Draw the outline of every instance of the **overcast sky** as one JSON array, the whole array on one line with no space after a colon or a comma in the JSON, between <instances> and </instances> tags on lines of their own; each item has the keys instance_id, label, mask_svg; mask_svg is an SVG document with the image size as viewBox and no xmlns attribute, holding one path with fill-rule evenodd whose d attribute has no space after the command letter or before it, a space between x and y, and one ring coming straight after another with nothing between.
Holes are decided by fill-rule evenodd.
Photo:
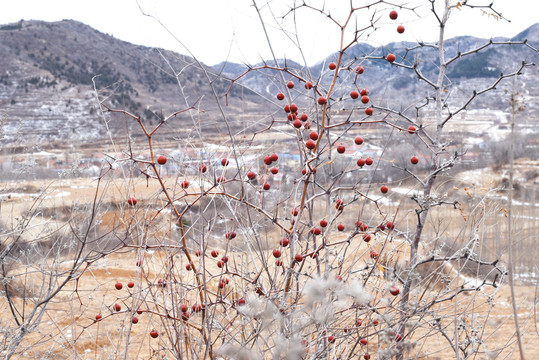
<instances>
[{"instance_id":1,"label":"overcast sky","mask_svg":"<svg viewBox=\"0 0 539 360\"><path fill-rule=\"evenodd\" d=\"M0 24L33 19L52 21L71 19L80 21L117 38L137 44L161 47L185 54L189 51L200 60L209 65L228 59L235 62L255 63L272 57L258 15L253 6L253 0L137 0L18 0L5 2L0 8ZM277 58L287 57L298 61L302 58L295 44L298 35L306 62L311 65L339 49L339 28L318 12L303 8L292 15L282 18L294 0L256 0L266 24ZM512 22L498 20L475 9L455 10L448 26L448 36L469 35L486 38L498 36L512 37L538 21L539 0L494 0L494 7ZM392 8L387 6L379 7L374 15L379 29L368 38L372 45L381 45L396 41L435 41L436 31L427 0L407 0L410 5L424 4L415 11L399 9L399 18L393 22L387 15ZM337 20L345 19L349 9L350 0L327 0L332 14ZM364 26L373 15L371 11L367 16L363 10L353 21L351 28ZM353 0L354 6L359 6L376 0ZM490 4L492 0L468 0L474 4ZM312 0L307 2L316 6L323 6L324 0ZM397 34L396 27L401 24L406 28L404 34ZM141 9L154 17L144 16Z\"/></svg>"}]
</instances>

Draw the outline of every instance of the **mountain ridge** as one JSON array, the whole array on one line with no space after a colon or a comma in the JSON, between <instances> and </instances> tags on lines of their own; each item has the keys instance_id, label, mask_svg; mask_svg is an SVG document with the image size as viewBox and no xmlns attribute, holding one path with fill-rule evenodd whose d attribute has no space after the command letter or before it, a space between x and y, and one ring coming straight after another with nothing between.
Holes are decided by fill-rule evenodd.
<instances>
[{"instance_id":1,"label":"mountain ridge","mask_svg":"<svg viewBox=\"0 0 539 360\"><path fill-rule=\"evenodd\" d=\"M85 142L103 138L107 130L100 116L94 86L99 98L114 107L125 109L155 123L166 114L197 104L205 113L204 125L210 131L219 131L222 122L214 97L227 104L226 113L233 121L249 111L258 112L262 109L274 109L274 93L284 91L280 76L274 70L268 69L247 72L230 87L231 82L250 68L246 65L226 62L211 66L196 62L191 57L167 50L132 44L95 30L90 26L74 20L51 22L29 20L0 26L0 50L4 54L0 61L0 104L3 109L1 138L7 142L27 141L40 142L75 139ZM425 76L431 76L438 65L431 60L432 48L409 50L411 43L395 42L379 48L363 43L354 44L343 56L342 67L352 70L361 63L366 72L357 80L353 71L342 72L339 84L341 89L334 94L335 98L345 98L351 82L370 89L374 99L383 105L390 101L403 104L429 91L423 84L418 82L413 73L389 64L382 57L390 51L396 54L399 61L418 64ZM462 93L463 99L472 91L471 86L484 87L501 72L512 71L521 59L537 60L537 54L524 47L506 47L493 48L456 61L449 73L457 82L448 84L458 94ZM304 78L310 78L323 91L332 74L324 65L335 59L335 54L331 54L310 68L286 59L287 67ZM446 43L449 57L485 43L490 40L466 36L448 39ZM526 85L521 89L531 97L539 95L537 70L524 74ZM526 38L534 45L539 37L539 22L513 38L516 42ZM183 114L174 120L178 124L188 121L201 121L188 114ZM271 65L275 61L269 60L253 66ZM486 101L479 101L478 106L493 106ZM530 103L529 108L535 111L537 105ZM279 65L284 66L285 60L278 59ZM217 93L213 93L210 81Z\"/></svg>"}]
</instances>

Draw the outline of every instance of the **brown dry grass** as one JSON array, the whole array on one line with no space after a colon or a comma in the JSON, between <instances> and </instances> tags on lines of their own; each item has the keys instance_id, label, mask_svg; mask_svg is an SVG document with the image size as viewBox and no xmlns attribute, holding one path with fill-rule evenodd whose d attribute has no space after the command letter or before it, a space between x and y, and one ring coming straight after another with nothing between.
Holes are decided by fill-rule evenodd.
<instances>
[{"instance_id":1,"label":"brown dry grass","mask_svg":"<svg viewBox=\"0 0 539 360\"><path fill-rule=\"evenodd\" d=\"M50 305L39 328L25 338L19 359L64 359L76 357L86 359L123 358L127 336L129 340L129 358L148 359L162 356L160 341L167 336L167 328L158 315L159 307L153 300L165 298L160 293L168 290L155 285L166 273L164 266L170 258L170 252L154 251L144 252L143 268L134 265L141 255L137 249L127 249L121 252L113 254L93 264L80 279L76 294L74 284L66 288ZM450 336L454 335L455 325L451 320L454 313L470 313L466 320L468 326L478 331L478 337L484 342L483 351L488 350L488 354L480 353L479 358L492 358L517 359L509 289L505 285L495 290L490 288L472 295L459 297L459 301L449 301L433 311L448 320L443 325ZM517 288L520 321L528 358L539 358L539 333L536 328L538 319L535 309L537 290L534 286L521 284ZM85 178L56 183L48 188L49 197L43 200L42 206L53 209L68 206L74 202L91 203L95 195L91 185ZM395 261L405 258L408 250L399 241L385 242L384 236L377 236L369 245L359 242L348 251L354 263L344 264L344 269L352 270L366 262L371 249L379 251L384 246L385 255L384 262ZM444 339L428 328L419 328L416 333L414 352L422 359L454 359L454 355ZM459 212L443 212L433 215L431 232L438 233L461 227L467 222ZM147 186L145 181L137 181L128 185L132 192L136 194L140 207L159 202L155 194L155 189ZM133 215L132 210L121 207L118 212L113 211L103 214L103 228L124 226ZM114 203L123 203L127 196L124 191L126 183L121 180L107 182L107 201ZM33 200L29 195L7 203L2 210L20 216ZM385 212L398 214L398 222L402 224L414 216L403 209L386 207ZM243 293L243 285L231 275L231 300ZM10 315L3 298L0 303L3 324L10 325ZM208 289L212 297L220 296L216 278L210 281ZM239 246L230 250L240 261L249 261ZM140 320L138 324L131 324L132 313L140 308L150 311L137 315ZM451 228L436 228L436 219L450 220ZM160 339L151 339L148 335L152 328L159 329ZM208 274L218 274L219 270L212 261L208 266ZM275 243L279 240L279 233L271 233L269 243ZM200 325L200 315L193 314L190 322ZM118 280L124 284L124 288L118 292L113 286ZM115 303L122 304L122 311L116 312L110 310ZM356 217L351 215L340 220L352 224ZM133 290L126 289L126 283L131 280L136 281ZM187 294L183 300L192 305L196 300ZM95 322L95 314L103 314L101 322ZM370 204L366 204L365 213L373 213ZM28 184L38 189L42 184L37 182ZM343 237L334 236L330 241L339 242ZM152 292L152 296L142 296L143 290ZM22 308L23 300L16 298L17 305ZM487 299L496 305L492 308L485 303ZM367 350L374 354L373 342ZM184 280L193 280L187 272ZM306 267L312 266L310 260L306 260ZM222 255L225 247L220 245L219 249ZM430 298L437 295L428 293L425 297ZM55 196L69 191L69 195ZM197 334L196 330L190 329L193 335ZM268 250L263 251L269 259ZM339 261L333 256L331 262ZM162 239L169 236L161 233ZM382 291L378 296L384 296Z\"/></svg>"},{"instance_id":2,"label":"brown dry grass","mask_svg":"<svg viewBox=\"0 0 539 360\"><path fill-rule=\"evenodd\" d=\"M76 357L86 359L121 358L125 349L126 337L130 336L129 359L143 359L158 358L154 352L160 348L167 329L155 313L147 312L137 316L140 320L138 324L131 324L130 320L134 310L141 308L152 310L156 309L150 298L141 302L128 295L137 292L146 285L145 279L157 279L157 274L153 273L152 267L145 267L143 276L141 269L134 264L136 255L133 251L121 254L114 254L96 263L94 267L81 277L78 289L82 304L76 298L73 287L66 288L50 306L38 330L26 337L22 349L26 349L16 358L23 359L66 359ZM460 297L459 301L448 302L433 310L446 319L443 324L451 337L454 330L451 314L464 312L471 314L466 319L466 325L479 331L478 335L484 343L482 349L490 351L490 355L498 352L498 358L517 359L509 289L505 285L496 290L486 289L483 293ZM519 315L527 354L530 359L539 358L538 334L536 328L538 319L533 304L536 289L530 285L519 285L516 290L520 310ZM431 329L422 327L416 331L414 352L422 359L454 359L454 355L444 339ZM147 260L147 264L161 262L165 255L155 252ZM0 304L3 323L9 322L9 313L3 300ZM161 337L153 340L148 334L152 328L158 329ZM200 314L192 314L190 321L194 324L200 324ZM491 308L483 299L491 295L495 306ZM110 309L116 302L123 306L119 313ZM123 290L114 290L114 284L118 281L124 284ZM133 279L136 287L129 291L125 285ZM375 341L371 341L368 348L371 353L375 352ZM94 322L95 314L102 314L103 318L100 322ZM363 319L365 326L372 326L367 319ZM217 293L216 287L212 286L209 291ZM17 299L18 306L22 306L22 300ZM196 336L197 332L191 329L191 334ZM167 290L158 288L156 294L162 291ZM195 303L185 299L181 302ZM480 358L486 358L485 354L480 354Z\"/></svg>"}]
</instances>

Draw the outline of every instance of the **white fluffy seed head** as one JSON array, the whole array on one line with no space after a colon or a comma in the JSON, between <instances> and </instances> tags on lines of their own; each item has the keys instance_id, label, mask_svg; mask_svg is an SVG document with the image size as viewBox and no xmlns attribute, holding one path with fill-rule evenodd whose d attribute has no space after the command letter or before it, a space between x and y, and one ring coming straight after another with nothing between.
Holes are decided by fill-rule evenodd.
<instances>
[{"instance_id":1,"label":"white fluffy seed head","mask_svg":"<svg viewBox=\"0 0 539 360\"><path fill-rule=\"evenodd\" d=\"M238 312L247 317L252 319L265 320L270 320L278 318L281 316L280 312L274 304L265 298L253 293L248 293L245 298L246 300L246 304L238 307Z\"/></svg>"},{"instance_id":2,"label":"white fluffy seed head","mask_svg":"<svg viewBox=\"0 0 539 360\"><path fill-rule=\"evenodd\" d=\"M305 351L305 347L300 338L294 337L288 339L279 334L276 340L275 347L274 358L279 359L297 360L301 359Z\"/></svg>"},{"instance_id":3,"label":"white fluffy seed head","mask_svg":"<svg viewBox=\"0 0 539 360\"><path fill-rule=\"evenodd\" d=\"M217 359L222 359L249 360L257 360L261 358L261 357L249 350L243 347L235 346L231 344L223 344L217 351L218 356L219 355L223 357Z\"/></svg>"}]
</instances>

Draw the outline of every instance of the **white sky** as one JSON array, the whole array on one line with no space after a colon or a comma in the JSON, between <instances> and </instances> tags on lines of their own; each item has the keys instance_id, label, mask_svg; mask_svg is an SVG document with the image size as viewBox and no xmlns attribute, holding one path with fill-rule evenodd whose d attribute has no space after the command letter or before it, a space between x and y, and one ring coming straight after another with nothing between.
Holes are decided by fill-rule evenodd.
<instances>
[{"instance_id":1,"label":"white sky","mask_svg":"<svg viewBox=\"0 0 539 360\"><path fill-rule=\"evenodd\" d=\"M160 47L186 54L187 49L200 60L211 66L227 58L234 62L256 63L271 56L258 16L252 5L254 0L137 0L67 0L4 0L0 8L0 24L33 19L52 21L71 19L80 21L117 38L137 44ZM471 35L486 38L497 36L511 37L539 21L539 0L494 0L495 8L511 21L510 23L484 15L478 10L455 10L448 26L448 36ZM436 32L427 0L408 0L408 4L424 4L417 11L420 16L406 10L399 10L399 17L395 22L389 19L388 14L391 8L386 5L380 7L375 15L379 29L369 39L373 46L396 41L435 40ZM310 66L339 49L339 28L317 12L304 8L295 13L298 35L307 62ZM277 57L301 61L300 53L291 38L295 40L294 18L290 15L281 21L281 17L295 0L256 0L264 18ZM335 19L344 19L349 10L351 0L326 0ZM372 17L372 11L367 15L358 11L357 23L360 28ZM166 29L155 20L142 14L139 5L143 10L159 19ZM468 0L470 4L490 4L492 0ZM352 0L355 7L376 0ZM401 23L407 28L404 34L398 34L395 29ZM309 0L308 4L323 5L324 0ZM285 36L279 26L284 27L292 37ZM356 19L354 18L351 29L355 27ZM183 43L184 48L172 35Z\"/></svg>"}]
</instances>

